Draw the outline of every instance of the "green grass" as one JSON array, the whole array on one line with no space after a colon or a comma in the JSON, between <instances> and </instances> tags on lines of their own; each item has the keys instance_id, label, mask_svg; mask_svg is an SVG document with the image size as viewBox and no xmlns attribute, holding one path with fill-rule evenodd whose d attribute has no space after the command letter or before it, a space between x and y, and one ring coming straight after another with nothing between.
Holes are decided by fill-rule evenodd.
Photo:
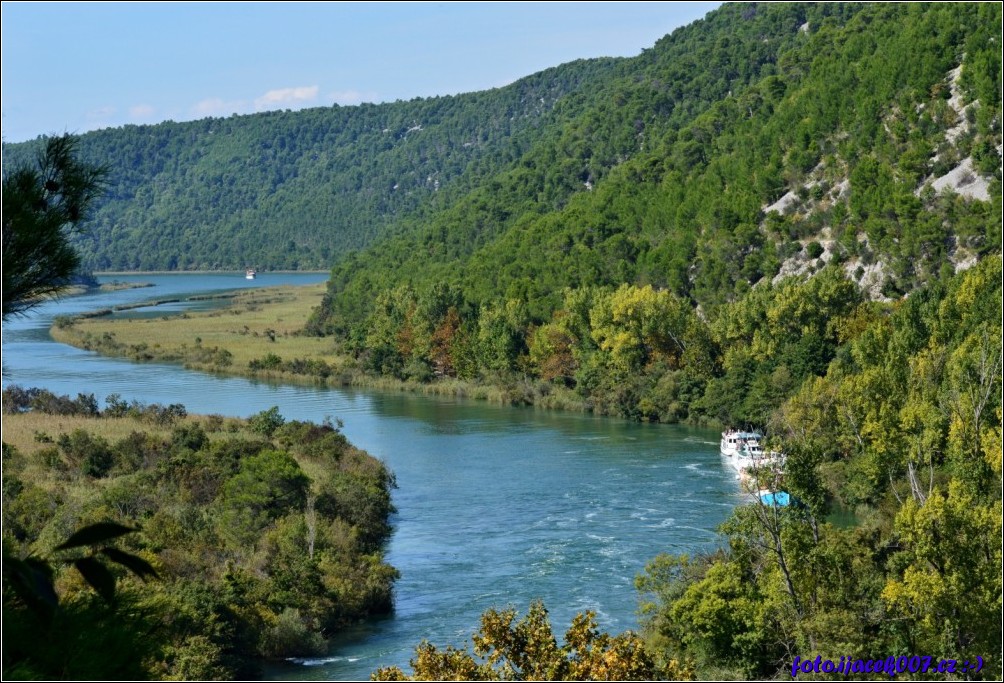
<instances>
[{"instance_id":1,"label":"green grass","mask_svg":"<svg viewBox=\"0 0 1004 683\"><path fill-rule=\"evenodd\" d=\"M319 303L324 292L324 284L303 287L286 287L256 290L239 294L228 307L206 312L186 313L153 319L114 319L102 318L78 319L72 325L52 328L52 337L58 341L78 346L89 346L103 352L113 353L112 348L119 348L118 356L145 353L149 360L185 360L198 355L197 347L222 349L231 353L234 373L244 374L250 361L270 353L291 358L298 357L336 361L330 340L296 335L312 309Z\"/></svg>"},{"instance_id":2,"label":"green grass","mask_svg":"<svg viewBox=\"0 0 1004 683\"><path fill-rule=\"evenodd\" d=\"M200 424L210 438L228 436L244 431L251 434L239 419L190 415L175 422L171 425L157 425L147 420L142 420L135 417L98 417L54 415L33 411L24 413L4 414L3 419L3 441L27 455L51 446L61 435L82 429L114 443L137 431L141 431L163 438L169 438L174 427L183 424Z\"/></svg>"},{"instance_id":3,"label":"green grass","mask_svg":"<svg viewBox=\"0 0 1004 683\"><path fill-rule=\"evenodd\" d=\"M225 307L214 310L143 319L115 319L105 316L81 317L54 325L50 333L55 340L108 355L126 357L138 361L178 362L191 369L280 381L285 383L364 387L436 396L477 399L500 404L530 404L545 408L584 412L589 410L588 403L574 392L538 381L497 384L452 378L425 383L369 374L360 369L353 358L338 352L331 339L300 335L299 331L324 294L325 284L295 287L263 288L237 294ZM331 370L327 377L289 372L279 369L253 370L250 362L263 359L270 355L277 356L283 360L321 361Z\"/></svg>"}]
</instances>

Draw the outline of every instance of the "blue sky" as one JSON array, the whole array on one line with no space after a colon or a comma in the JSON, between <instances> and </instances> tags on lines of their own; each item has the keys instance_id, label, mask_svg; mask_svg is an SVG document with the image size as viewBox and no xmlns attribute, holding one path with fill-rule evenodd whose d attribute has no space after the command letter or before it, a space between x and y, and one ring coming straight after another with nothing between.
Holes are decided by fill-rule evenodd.
<instances>
[{"instance_id":1,"label":"blue sky","mask_svg":"<svg viewBox=\"0 0 1004 683\"><path fill-rule=\"evenodd\" d=\"M605 56L634 56L674 29L700 18L720 3L175 3L2 3L2 129L4 141L17 142L45 134L85 131L131 123L154 123L170 119L178 121L266 110L389 101L489 89L572 59Z\"/></svg>"}]
</instances>

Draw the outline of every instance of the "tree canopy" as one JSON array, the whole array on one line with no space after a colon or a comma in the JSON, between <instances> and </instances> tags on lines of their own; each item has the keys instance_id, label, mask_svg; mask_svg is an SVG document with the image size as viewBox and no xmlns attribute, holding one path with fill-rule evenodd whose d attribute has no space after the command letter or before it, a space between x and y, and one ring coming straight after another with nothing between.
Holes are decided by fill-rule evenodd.
<instances>
[{"instance_id":1,"label":"tree canopy","mask_svg":"<svg viewBox=\"0 0 1004 683\"><path fill-rule=\"evenodd\" d=\"M546 607L541 601L533 601L524 617L517 619L516 609L490 609L482 614L480 630L473 636L474 653L448 646L442 650L426 641L418 646L411 664L413 671L410 676L397 667L383 668L373 673L372 680L553 680L651 680L662 678L681 680L692 678L692 672L674 660L660 666L647 650L641 638L630 632L614 636L599 631L594 612L577 614L565 635L565 644L559 645L552 631Z\"/></svg>"},{"instance_id":2,"label":"tree canopy","mask_svg":"<svg viewBox=\"0 0 1004 683\"><path fill-rule=\"evenodd\" d=\"M78 158L78 139L69 135L47 138L34 163L22 161L9 170L4 166L2 190L2 225L3 317L24 313L65 287L78 268L80 259L71 242L72 234L79 231L90 210L103 191L107 171L105 167L85 163Z\"/></svg>"}]
</instances>

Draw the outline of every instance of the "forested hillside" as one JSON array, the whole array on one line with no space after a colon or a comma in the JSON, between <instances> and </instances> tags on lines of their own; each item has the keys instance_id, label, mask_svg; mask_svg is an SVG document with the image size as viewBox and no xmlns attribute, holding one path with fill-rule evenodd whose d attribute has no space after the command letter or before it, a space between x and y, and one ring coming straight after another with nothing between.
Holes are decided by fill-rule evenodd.
<instances>
[{"instance_id":1,"label":"forested hillside","mask_svg":"<svg viewBox=\"0 0 1004 683\"><path fill-rule=\"evenodd\" d=\"M306 327L310 334L329 335L358 371L421 383L450 378L502 387L508 401L580 408L649 421L716 420L728 423L762 423L807 377L820 376L852 334L844 329L868 302L890 302L1001 252L999 8L993 5L730 4L664 38L635 59L574 62L485 93L381 105L311 110L102 131L83 136L80 148L112 166L109 198L97 211L81 246L89 265L100 268L303 267L335 263L327 296Z\"/></svg>"},{"instance_id":2,"label":"forested hillside","mask_svg":"<svg viewBox=\"0 0 1004 683\"><path fill-rule=\"evenodd\" d=\"M783 470L758 484L794 495L797 504L782 509L756 503L736 508L716 553L657 557L637 583L645 598L647 650L658 661L708 679L789 677L796 659L858 660L850 673L868 677L863 660L892 658L899 676L940 670L989 679L1000 677L1001 535L1001 8L985 5L727 6L646 52L651 72L625 86L646 113L634 148L594 175L571 144L560 150L543 141L516 166L414 230L395 236L335 266L326 301L309 330L330 335L368 371L427 383L453 376L504 388L509 401L575 407L637 419L758 426L787 457ZM697 62L719 76L741 62L751 70L705 107L676 118L654 115L653 83L668 83L680 58L659 61L675 44L696 55L700 44L713 46ZM588 140L589 150L617 147L616 97L582 115L592 128L566 127L563 140ZM416 652L415 672L461 676L463 660L423 647ZM583 186L556 203L548 176L568 159ZM854 519L840 527L829 522L835 509Z\"/></svg>"},{"instance_id":3,"label":"forested hillside","mask_svg":"<svg viewBox=\"0 0 1004 683\"><path fill-rule=\"evenodd\" d=\"M673 252L675 270L685 269L690 253L685 247L694 239L667 224L663 214L667 205L678 211L679 197L656 186L659 198L645 196L645 181L661 181L663 173L651 165L669 163L667 145L682 136L681 163L688 171L694 163L702 167L712 150L697 148L710 142L715 123L706 130L694 129L695 119L777 71L780 56L804 43L805 22L841 22L857 8L839 5L758 7L735 5L710 13L706 19L678 30L629 63L628 76L611 81L597 102L565 127L556 139L545 140L525 154L511 170L500 174L447 209L369 251L338 263L332 275L331 319L350 322L367 309L371 291L406 282L425 288L438 281L462 285L468 300L477 303L504 293L527 299L538 317L556 304L563 284L603 284L632 280L639 252L632 235L643 221L658 235L664 252ZM637 216L618 216L614 211L628 206ZM542 296L550 300L541 307L536 305Z\"/></svg>"},{"instance_id":4,"label":"forested hillside","mask_svg":"<svg viewBox=\"0 0 1004 683\"><path fill-rule=\"evenodd\" d=\"M835 664L852 657L856 679L876 678L863 667L866 660L893 660L898 676L927 677L951 671L970 680L995 680L1001 677L1002 556L1001 453L1001 262L996 256L951 279L921 289L890 311L862 308L843 332L855 338L841 347L825 375L805 382L770 418L775 443L788 453L783 475L769 485L790 492L800 504L782 509L756 504L740 506L722 527L724 548L711 554L658 556L636 583L645 596L646 629L651 647L667 661L677 659L695 668L699 678L788 678L799 660L827 659ZM854 510L854 524L829 522L833 510Z\"/></svg>"},{"instance_id":5,"label":"forested hillside","mask_svg":"<svg viewBox=\"0 0 1004 683\"><path fill-rule=\"evenodd\" d=\"M262 269L326 269L348 250L360 248L394 228L402 218L432 212L509 165L540 138L548 135L595 96L590 93L617 72L619 60L599 59L571 63L526 77L506 87L483 92L384 104L310 109L101 130L80 136L79 151L84 160L107 165L109 192L97 202L86 232L75 241L86 267L92 270L161 269L165 270L240 269L250 264ZM35 152L40 142L4 145L5 164ZM553 111L558 100L571 102L560 112ZM582 91L580 100L569 101L567 95Z\"/></svg>"},{"instance_id":6,"label":"forested hillside","mask_svg":"<svg viewBox=\"0 0 1004 683\"><path fill-rule=\"evenodd\" d=\"M707 419L760 423L808 376L821 374L851 333L843 329L868 301L890 301L1001 252L999 8L988 5L727 6L665 39L639 59L638 77L615 82L620 94L604 98L553 141L544 141L522 157L517 166L421 225L343 261L334 269L327 299L310 324L313 332L331 334L370 371L423 381L446 375L512 386L515 400L549 404L580 400L595 411L651 420ZM564 202L551 189L562 183L564 164L583 185ZM629 120L639 124L630 144L622 143ZM681 66L714 65L695 75ZM718 92L713 103L695 94ZM619 116L621 106L635 110L631 117ZM691 92L693 82L716 74ZM686 114L673 103L691 102Z\"/></svg>"}]
</instances>

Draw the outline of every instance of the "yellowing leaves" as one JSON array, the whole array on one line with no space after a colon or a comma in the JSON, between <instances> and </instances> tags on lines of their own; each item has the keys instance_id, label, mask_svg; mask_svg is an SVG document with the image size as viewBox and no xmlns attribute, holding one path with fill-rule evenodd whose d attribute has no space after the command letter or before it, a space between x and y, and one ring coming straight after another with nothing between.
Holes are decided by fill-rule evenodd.
<instances>
[{"instance_id":1,"label":"yellowing leaves","mask_svg":"<svg viewBox=\"0 0 1004 683\"><path fill-rule=\"evenodd\" d=\"M1002 565L1000 540L1002 531L1002 506L999 500L989 504L981 501L959 480L952 480L947 491L937 490L922 504L912 499L906 501L896 518L895 528L904 549L892 562L903 567L902 576L891 575L882 592L882 598L893 618L910 620L919 628L917 634L924 646L941 648L946 652L957 652L978 634L992 633L1000 624Z\"/></svg>"},{"instance_id":2,"label":"yellowing leaves","mask_svg":"<svg viewBox=\"0 0 1004 683\"><path fill-rule=\"evenodd\" d=\"M590 315L592 337L601 349L609 354L612 364L624 372L634 372L659 359L669 360L671 365L678 365L686 347L686 338L694 315L688 304L668 291L656 291L649 285L641 288L623 284L618 290L599 300Z\"/></svg>"},{"instance_id":3,"label":"yellowing leaves","mask_svg":"<svg viewBox=\"0 0 1004 683\"><path fill-rule=\"evenodd\" d=\"M374 673L373 680L651 680L658 677L686 680L693 677L693 670L673 659L660 671L640 638L631 631L615 636L599 632L594 613L588 612L577 615L565 635L565 644L559 646L551 628L547 611L542 602L534 601L524 617L518 619L515 609L490 609L482 614L480 630L472 637L474 654L448 646L441 651L427 642L420 644L411 663L413 673L410 677L397 667L384 668Z\"/></svg>"}]
</instances>

